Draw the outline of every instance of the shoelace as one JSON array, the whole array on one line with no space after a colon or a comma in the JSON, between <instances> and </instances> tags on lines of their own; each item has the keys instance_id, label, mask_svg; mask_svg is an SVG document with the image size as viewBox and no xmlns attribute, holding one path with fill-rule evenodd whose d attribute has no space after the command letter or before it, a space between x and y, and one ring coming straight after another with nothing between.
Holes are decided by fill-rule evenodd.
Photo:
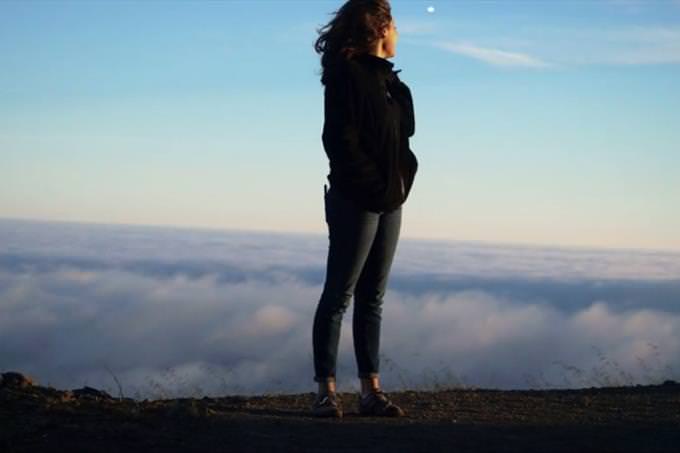
<instances>
[{"instance_id":1,"label":"shoelace","mask_svg":"<svg viewBox=\"0 0 680 453\"><path fill-rule=\"evenodd\" d=\"M326 404L327 403L334 405L337 405L338 399L337 395L325 395L319 399L317 403L317 405L321 406Z\"/></svg>"}]
</instances>

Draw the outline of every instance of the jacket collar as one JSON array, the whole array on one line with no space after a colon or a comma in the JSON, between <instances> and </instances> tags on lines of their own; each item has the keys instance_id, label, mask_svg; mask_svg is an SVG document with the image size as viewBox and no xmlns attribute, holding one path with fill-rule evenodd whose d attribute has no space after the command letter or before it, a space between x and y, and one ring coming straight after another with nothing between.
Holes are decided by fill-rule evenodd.
<instances>
[{"instance_id":1,"label":"jacket collar","mask_svg":"<svg viewBox=\"0 0 680 453\"><path fill-rule=\"evenodd\" d=\"M381 73L387 76L391 75L394 64L386 59L369 53L363 53L355 56L355 58L359 61L366 64L371 67L375 68Z\"/></svg>"}]
</instances>

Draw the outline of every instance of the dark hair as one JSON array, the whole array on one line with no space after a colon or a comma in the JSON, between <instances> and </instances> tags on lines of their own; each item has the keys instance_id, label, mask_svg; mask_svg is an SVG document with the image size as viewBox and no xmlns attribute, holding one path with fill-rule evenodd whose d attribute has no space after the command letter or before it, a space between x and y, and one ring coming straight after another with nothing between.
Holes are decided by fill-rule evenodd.
<instances>
[{"instance_id":1,"label":"dark hair","mask_svg":"<svg viewBox=\"0 0 680 453\"><path fill-rule=\"evenodd\" d=\"M327 70L337 58L349 59L358 54L367 53L377 40L381 38L383 30L388 27L392 19L391 12L391 7L388 0L348 0L336 11L330 14L335 15L330 22L316 30L320 35L314 44L314 49L317 53L322 54L321 60L322 72L321 82L325 84L327 80Z\"/></svg>"}]
</instances>

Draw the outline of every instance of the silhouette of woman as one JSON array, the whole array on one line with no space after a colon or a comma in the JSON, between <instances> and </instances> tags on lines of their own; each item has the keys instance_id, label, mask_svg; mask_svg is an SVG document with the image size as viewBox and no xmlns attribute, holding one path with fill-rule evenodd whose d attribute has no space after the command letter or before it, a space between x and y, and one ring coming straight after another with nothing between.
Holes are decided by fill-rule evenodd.
<instances>
[{"instance_id":1,"label":"silhouette of woman","mask_svg":"<svg viewBox=\"0 0 680 453\"><path fill-rule=\"evenodd\" d=\"M352 326L355 354L361 386L358 413L368 415L403 416L405 412L389 399L379 383L379 343L383 299L400 232L403 205L409 194L419 163L409 147L409 138L414 132L414 113L410 89L401 81L388 58L395 56L398 33L388 0L349 0L335 12L332 21L316 31L320 34L313 47L321 55L322 74L321 83L325 86L322 142L329 161L328 187L324 184L325 218L329 233L329 245L324 288L315 312L313 328L314 381L318 383L318 392L312 405L312 415L342 417L342 404L336 393L336 363L342 318L353 296L355 301Z\"/></svg>"}]
</instances>

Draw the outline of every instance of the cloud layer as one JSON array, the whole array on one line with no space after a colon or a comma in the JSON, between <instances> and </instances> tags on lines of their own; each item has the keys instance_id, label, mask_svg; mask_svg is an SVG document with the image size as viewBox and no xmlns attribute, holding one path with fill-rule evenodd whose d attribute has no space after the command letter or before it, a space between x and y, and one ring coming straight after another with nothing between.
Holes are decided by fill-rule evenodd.
<instances>
[{"instance_id":1,"label":"cloud layer","mask_svg":"<svg viewBox=\"0 0 680 453\"><path fill-rule=\"evenodd\" d=\"M14 369L32 374L40 383L62 388L90 385L118 392L113 376L119 380L126 396L147 397L273 392L306 392L314 389L311 338L312 320L323 282L327 237L142 227L0 221L0 361L3 370ZM384 305L381 344L384 387L428 388L443 383L505 388L603 385L609 383L640 383L677 376L680 369L680 255L647 251L554 249L468 243L405 240L400 243ZM338 369L339 386L347 390L357 387L351 328L351 306L343 322Z\"/></svg>"}]
</instances>

